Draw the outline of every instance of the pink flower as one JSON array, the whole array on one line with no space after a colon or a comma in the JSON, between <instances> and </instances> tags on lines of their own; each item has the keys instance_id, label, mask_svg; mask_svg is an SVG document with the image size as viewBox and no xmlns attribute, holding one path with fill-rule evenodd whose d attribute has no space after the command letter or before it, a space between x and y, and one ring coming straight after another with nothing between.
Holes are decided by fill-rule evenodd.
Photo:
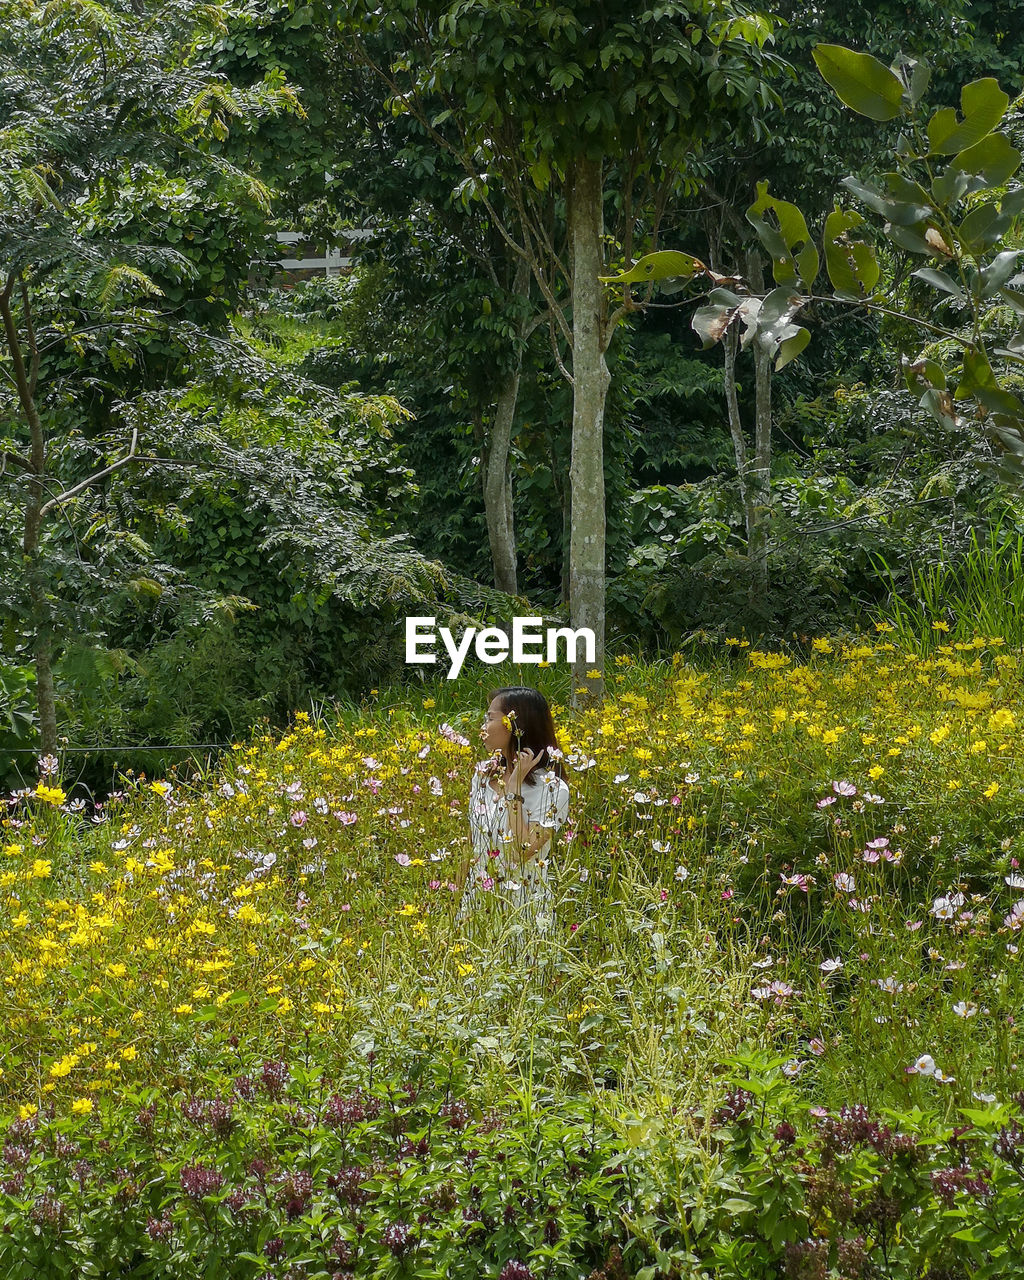
<instances>
[{"instance_id":1,"label":"pink flower","mask_svg":"<svg viewBox=\"0 0 1024 1280\"><path fill-rule=\"evenodd\" d=\"M400 853L395 855L394 855L396 863L403 867L409 867L411 860L408 854L404 853Z\"/></svg>"},{"instance_id":2,"label":"pink flower","mask_svg":"<svg viewBox=\"0 0 1024 1280\"><path fill-rule=\"evenodd\" d=\"M440 886L441 882L435 879L430 881L428 886L430 890L437 890Z\"/></svg>"},{"instance_id":3,"label":"pink flower","mask_svg":"<svg viewBox=\"0 0 1024 1280\"><path fill-rule=\"evenodd\" d=\"M342 912L347 912L351 910L351 906L349 903L345 903L340 908Z\"/></svg>"},{"instance_id":4,"label":"pink flower","mask_svg":"<svg viewBox=\"0 0 1024 1280\"><path fill-rule=\"evenodd\" d=\"M307 821L308 817L305 811L299 811L292 812L290 819L292 825L296 827L303 827Z\"/></svg>"},{"instance_id":5,"label":"pink flower","mask_svg":"<svg viewBox=\"0 0 1024 1280\"><path fill-rule=\"evenodd\" d=\"M824 808L835 803L835 796L828 795L817 802L816 807L820 809Z\"/></svg>"},{"instance_id":6,"label":"pink flower","mask_svg":"<svg viewBox=\"0 0 1024 1280\"><path fill-rule=\"evenodd\" d=\"M336 811L335 816L343 826L351 825L357 821L358 816L355 812Z\"/></svg>"},{"instance_id":7,"label":"pink flower","mask_svg":"<svg viewBox=\"0 0 1024 1280\"><path fill-rule=\"evenodd\" d=\"M734 890L730 888L722 892L721 897L722 901L727 901L731 899L734 895Z\"/></svg>"},{"instance_id":8,"label":"pink flower","mask_svg":"<svg viewBox=\"0 0 1024 1280\"><path fill-rule=\"evenodd\" d=\"M847 797L855 796L857 792L856 786L846 781L833 781L832 788L836 795Z\"/></svg>"},{"instance_id":9,"label":"pink flower","mask_svg":"<svg viewBox=\"0 0 1024 1280\"><path fill-rule=\"evenodd\" d=\"M668 889L662 888L660 892L661 902L665 902L668 898Z\"/></svg>"}]
</instances>

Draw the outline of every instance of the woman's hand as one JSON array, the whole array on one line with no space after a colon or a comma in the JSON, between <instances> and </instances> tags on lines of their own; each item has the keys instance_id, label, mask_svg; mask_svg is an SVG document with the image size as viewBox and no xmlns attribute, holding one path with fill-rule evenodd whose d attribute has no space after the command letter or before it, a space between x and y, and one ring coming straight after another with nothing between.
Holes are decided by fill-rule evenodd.
<instances>
[{"instance_id":1,"label":"woman's hand","mask_svg":"<svg viewBox=\"0 0 1024 1280\"><path fill-rule=\"evenodd\" d=\"M540 754L534 754L529 748L522 748L517 756L516 762L510 774L506 785L511 785L514 791L519 791L529 774L539 764Z\"/></svg>"}]
</instances>

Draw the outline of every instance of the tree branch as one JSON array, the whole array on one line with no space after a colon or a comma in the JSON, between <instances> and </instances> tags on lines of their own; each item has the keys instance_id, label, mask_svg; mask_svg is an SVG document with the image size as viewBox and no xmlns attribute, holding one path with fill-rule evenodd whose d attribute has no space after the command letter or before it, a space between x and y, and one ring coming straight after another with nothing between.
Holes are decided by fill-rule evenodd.
<instances>
[{"instance_id":1,"label":"tree branch","mask_svg":"<svg viewBox=\"0 0 1024 1280\"><path fill-rule=\"evenodd\" d=\"M129 453L123 458L75 485L53 498L43 505L39 514L43 518L54 505L60 505L74 497L94 483L112 473L135 458L135 453L138 437L138 427L133 429L133 435Z\"/></svg>"}]
</instances>

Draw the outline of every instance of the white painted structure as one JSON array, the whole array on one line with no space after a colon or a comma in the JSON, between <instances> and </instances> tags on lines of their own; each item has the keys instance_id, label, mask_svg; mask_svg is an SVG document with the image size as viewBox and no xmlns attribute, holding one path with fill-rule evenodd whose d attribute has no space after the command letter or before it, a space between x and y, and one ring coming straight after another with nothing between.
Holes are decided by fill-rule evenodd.
<instances>
[{"instance_id":1,"label":"white painted structure","mask_svg":"<svg viewBox=\"0 0 1024 1280\"><path fill-rule=\"evenodd\" d=\"M271 259L253 264L260 266L269 266L285 271L307 270L312 271L322 271L328 276L336 276L349 269L354 265L354 258L343 248L327 247L323 256L314 257ZM308 243L309 238L299 231L280 231L275 234L278 245L292 245ZM367 238L373 233L368 229L355 229L342 233L348 246L358 240Z\"/></svg>"}]
</instances>

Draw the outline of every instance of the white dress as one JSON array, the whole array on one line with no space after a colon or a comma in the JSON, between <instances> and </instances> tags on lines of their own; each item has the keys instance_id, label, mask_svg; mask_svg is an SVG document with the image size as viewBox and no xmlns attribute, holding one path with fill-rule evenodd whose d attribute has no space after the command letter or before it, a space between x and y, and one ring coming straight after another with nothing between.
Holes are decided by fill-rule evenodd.
<instances>
[{"instance_id":1,"label":"white dress","mask_svg":"<svg viewBox=\"0 0 1024 1280\"><path fill-rule=\"evenodd\" d=\"M511 847L512 838L506 797L491 786L486 771L489 762L481 762L474 772L470 790L469 817L474 859L468 874L457 918L462 919L483 909L489 904L503 913L513 912L544 931L554 922L554 904L549 872L550 838L520 870ZM531 824L538 822L557 831L567 819L569 804L569 787L551 769L541 773L539 768L529 775L522 788L524 817Z\"/></svg>"}]
</instances>

